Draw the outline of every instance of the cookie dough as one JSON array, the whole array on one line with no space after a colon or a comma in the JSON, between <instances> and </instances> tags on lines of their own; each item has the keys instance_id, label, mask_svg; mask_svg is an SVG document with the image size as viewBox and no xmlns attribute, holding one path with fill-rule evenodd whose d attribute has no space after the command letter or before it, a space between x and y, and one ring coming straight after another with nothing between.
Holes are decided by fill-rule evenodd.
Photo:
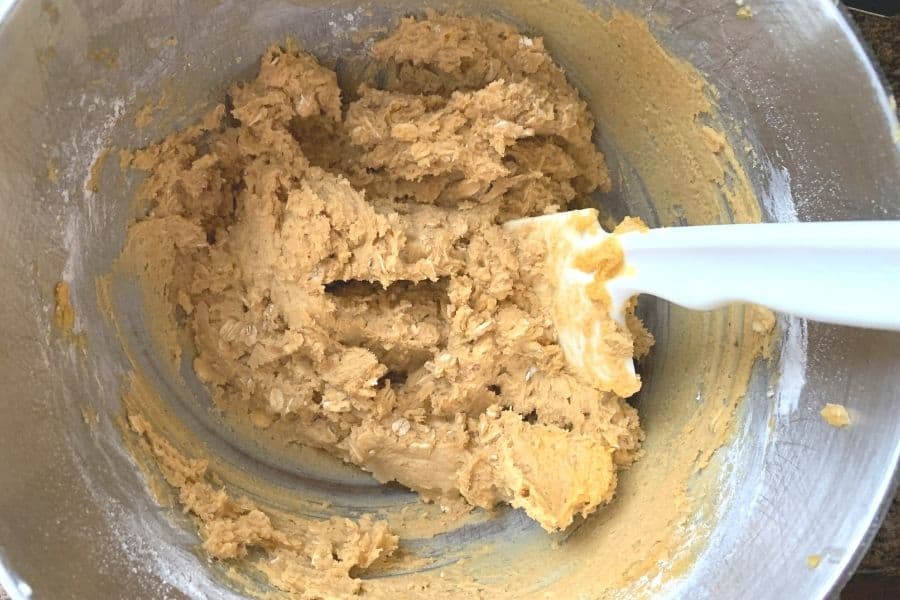
<instances>
[{"instance_id":1,"label":"cookie dough","mask_svg":"<svg viewBox=\"0 0 900 600\"><path fill-rule=\"evenodd\" d=\"M298 523L288 518L279 523L247 497L233 498L220 486L213 485L209 480L206 460L186 457L162 436L141 415L133 414L128 419L130 429L140 436L140 443L154 459L166 482L178 491L178 499L184 510L198 517L204 550L217 559L244 559L252 549L265 550L266 559L257 562L257 567L278 589L298 594L303 598L330 599L346 598L361 591L361 582L351 575L351 570L369 568L380 559L395 553L399 539L391 533L387 524L366 514L357 521L338 517L316 522L305 521Z\"/></svg>"},{"instance_id":2,"label":"cookie dough","mask_svg":"<svg viewBox=\"0 0 900 600\"><path fill-rule=\"evenodd\" d=\"M70 284L65 281L59 281L54 288L54 299L55 303L54 312L54 323L61 332L65 334L71 334L75 328L76 316L71 300L71 293Z\"/></svg>"},{"instance_id":3,"label":"cookie dough","mask_svg":"<svg viewBox=\"0 0 900 600\"><path fill-rule=\"evenodd\" d=\"M141 416L185 457L209 461L204 479L236 500L246 495L279 528L309 529L337 514L354 520L370 509L400 537L398 550L367 567L357 566L351 571L366 598L449 597L541 597L551 593L559 597L651 596L688 574L710 540L732 475L714 455L733 440L739 407L761 358L771 361L778 337L765 332L769 318L738 304L713 313L670 309L664 323L668 347L648 365L653 381L642 390L641 423L649 431L636 460L620 478L614 502L560 535L542 536L518 529L519 514L464 511L466 503L411 503L407 495L372 487L340 466L293 442L307 439L299 417L241 408L242 397L221 392L212 426L222 417L235 438L224 441L253 449L250 464L228 453L174 409L170 385L158 387L160 373L189 398L178 372L165 373L159 350L166 348L173 359L184 348L181 373L189 369L195 347L191 317L171 301L176 288L186 289L177 262L194 258L187 238L145 235L146 247L134 242L128 256L97 282L98 305L117 333L134 369L123 386L122 401L127 414ZM652 200L654 223L662 226L760 221L761 205L729 140L741 138L741 132L729 130L714 101L716 89L688 63L667 53L649 30L665 24L617 10L593 11L575 0L501 0L497 9L541 33L574 78L624 169L616 170L616 192L628 196L639 190ZM280 580L270 566L292 571L280 560L270 565L270 548L249 546L247 558L213 561L209 571L248 597L269 597L298 584ZM300 151L316 166L351 179L354 148L320 120L298 119ZM342 115L358 97L358 81L385 91L397 66L359 54L341 58ZM145 441L122 421L123 440L161 506L179 507L178 490L166 483ZM354 12L354 21L340 19L324 40L323 55L337 42L343 47L367 48L386 34L380 16ZM136 274L147 287L143 315L145 328L162 346L151 352L143 335L135 336L132 277ZM258 461L313 475L314 484L284 487L283 479L251 467ZM209 152L206 141L220 135L218 128L186 140L182 172ZM194 104L175 100L155 114L154 132L196 111ZM333 475L340 481L366 488L359 498L335 494L332 507L325 482ZM108 172L98 197L111 201L131 180ZM156 535L142 518L139 523L123 522L124 530ZM154 215L155 195L141 194L147 205L131 213ZM578 191L567 207L584 208L589 198ZM170 564L165 560L153 568L168 582ZM705 125L724 135L725 147L702 129ZM373 185L364 191L371 205L380 197ZM233 128L230 97L226 103L225 125ZM130 165L134 153L119 151L119 161ZM417 197L425 198L423 180L414 184ZM305 568L302 552L290 564ZM369 500L390 495L387 505ZM231 182L238 193L244 184L238 179ZM419 79L435 78L423 68ZM172 194L184 193L175 182ZM510 522L520 534L510 536ZM615 226L604 214L603 225Z\"/></svg>"},{"instance_id":4,"label":"cookie dough","mask_svg":"<svg viewBox=\"0 0 900 600\"><path fill-rule=\"evenodd\" d=\"M829 425L836 428L842 428L848 426L851 422L849 414L846 408L842 404L828 403L821 409L820 414L823 420Z\"/></svg>"},{"instance_id":5,"label":"cookie dough","mask_svg":"<svg viewBox=\"0 0 900 600\"><path fill-rule=\"evenodd\" d=\"M372 473L381 482L397 481L427 500L489 508L504 502L522 508L548 531L563 529L613 498L617 470L635 461L643 436L635 410L621 397L569 368L557 341L548 300L541 296L543 246L514 238L499 226L506 220L590 203L588 195L611 185L603 157L592 142L593 121L584 103L537 38L529 38L498 22L433 16L424 20L407 19L372 49L373 76L352 93L342 93L334 72L291 44L271 46L261 59L258 77L231 87L229 104L216 106L201 122L135 154L132 165L148 173L139 194L149 211L129 228L125 257L156 296L165 317L160 336L177 360L179 330L187 331L197 352L192 365L224 413L266 429L276 421L290 422L296 441L327 451Z\"/></svg>"}]
</instances>

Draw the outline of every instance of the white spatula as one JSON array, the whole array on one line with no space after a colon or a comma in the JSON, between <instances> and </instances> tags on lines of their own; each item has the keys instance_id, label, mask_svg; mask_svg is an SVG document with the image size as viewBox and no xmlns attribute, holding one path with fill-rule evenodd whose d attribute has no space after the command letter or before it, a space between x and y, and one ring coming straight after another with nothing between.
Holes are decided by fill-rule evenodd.
<instances>
[{"instance_id":1,"label":"white spatula","mask_svg":"<svg viewBox=\"0 0 900 600\"><path fill-rule=\"evenodd\" d=\"M623 369L633 374L632 357L605 357L605 364L589 365L599 357L585 357L585 349L596 348L604 333L591 324L598 298L598 283L603 284L607 295L601 298L610 316L624 326L626 306L634 295L647 293L691 309L706 310L737 302L758 304L782 313L835 324L900 331L900 221L786 223L671 227L609 234L596 225L598 214L594 208L510 221L503 226L514 234L542 240L548 249L547 270L556 274L552 281L554 300L565 304L565 316L556 328L568 360L607 380ZM608 278L598 278L591 268L600 249L620 249L625 265Z\"/></svg>"}]
</instances>

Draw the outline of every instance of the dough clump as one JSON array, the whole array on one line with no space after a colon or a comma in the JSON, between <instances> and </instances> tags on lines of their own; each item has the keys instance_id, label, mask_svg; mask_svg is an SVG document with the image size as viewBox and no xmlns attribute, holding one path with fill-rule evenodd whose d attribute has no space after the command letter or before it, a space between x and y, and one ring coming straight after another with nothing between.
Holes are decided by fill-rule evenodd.
<instances>
[{"instance_id":1,"label":"dough clump","mask_svg":"<svg viewBox=\"0 0 900 600\"><path fill-rule=\"evenodd\" d=\"M372 473L379 481L398 481L428 501L461 502L487 509L504 502L523 509L547 530L563 529L613 498L617 470L634 462L643 436L635 410L616 394L570 369L558 344L547 299L540 297L544 247L513 237L500 226L505 220L591 204L588 194L611 187L603 156L592 143L593 121L585 105L541 43L494 21L432 16L424 20L407 19L372 49L373 75L356 90L342 95L334 72L291 44L271 46L261 59L258 77L231 87L229 104L216 106L201 121L134 155L133 166L148 173L139 193L149 212L130 227L125 253L139 273L151 274L172 330L185 329L196 347L195 369L224 413L266 429L279 420L290 424L295 441L327 451ZM209 550L217 557L238 557L244 548L229 542L234 533L210 522ZM260 516L226 500L201 512L225 511L236 527ZM263 545L284 546L274 533Z\"/></svg>"},{"instance_id":2,"label":"dough clump","mask_svg":"<svg viewBox=\"0 0 900 600\"><path fill-rule=\"evenodd\" d=\"M186 457L162 436L141 415L133 414L128 417L129 428L139 436L140 444L153 459L167 483L178 491L178 500L184 511L197 516L203 549L216 559L245 559L252 550L263 550L266 558L255 561L255 565L275 587L305 599L343 599L363 592L361 581L352 575L353 570L370 568L376 562L394 554L398 546L398 537L392 534L386 521L376 521L369 515L363 515L358 521L337 517L322 521L296 523L289 519L277 521L246 497L233 498L223 489L210 483L207 460Z\"/></svg>"},{"instance_id":3,"label":"dough clump","mask_svg":"<svg viewBox=\"0 0 900 600\"><path fill-rule=\"evenodd\" d=\"M845 406L840 404L828 403L821 409L820 414L823 420L829 425L836 428L842 428L850 425L851 421L849 414Z\"/></svg>"}]
</instances>

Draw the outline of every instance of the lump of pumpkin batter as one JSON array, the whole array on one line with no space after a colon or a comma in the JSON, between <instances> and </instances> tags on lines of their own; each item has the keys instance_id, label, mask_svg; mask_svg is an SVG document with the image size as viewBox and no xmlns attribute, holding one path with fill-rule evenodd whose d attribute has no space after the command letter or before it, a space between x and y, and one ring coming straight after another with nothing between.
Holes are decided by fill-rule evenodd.
<instances>
[{"instance_id":1,"label":"lump of pumpkin batter","mask_svg":"<svg viewBox=\"0 0 900 600\"><path fill-rule=\"evenodd\" d=\"M142 273L155 274L155 292L168 303L171 320L179 313L197 349L194 368L225 413L264 427L279 419L289 421L296 440L361 466L383 482L397 481L429 500L460 500L487 509L504 502L523 509L549 531L564 528L612 498L618 469L634 461L642 436L636 412L619 396L569 369L557 340L547 299L539 296L544 248L512 237L499 226L504 220L556 211L610 185L603 157L591 142L593 123L585 104L537 40L497 22L433 16L426 20L405 19L394 33L372 48L379 72L344 106L334 73L294 47L271 46L262 58L258 78L231 88L232 110L217 106L202 122L136 154L133 165L149 173L140 193L150 212L130 228L127 255Z\"/></svg>"}]
</instances>

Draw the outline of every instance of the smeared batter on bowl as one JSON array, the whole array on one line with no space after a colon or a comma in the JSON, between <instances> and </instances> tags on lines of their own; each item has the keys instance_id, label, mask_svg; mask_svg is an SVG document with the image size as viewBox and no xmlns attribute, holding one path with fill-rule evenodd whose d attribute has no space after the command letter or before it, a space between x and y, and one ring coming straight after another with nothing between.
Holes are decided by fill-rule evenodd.
<instances>
[{"instance_id":1,"label":"smeared batter on bowl","mask_svg":"<svg viewBox=\"0 0 900 600\"><path fill-rule=\"evenodd\" d=\"M357 593L362 589L359 580L350 576L351 570L368 568L381 558L395 553L398 540L384 521L376 521L367 514L357 521L338 517L319 522L285 520L277 521L245 497L233 498L220 486L214 485L207 475L207 460L186 457L164 438L158 434L144 417L134 413L128 419L130 428L140 436L140 443L152 456L167 482L178 490L178 498L184 511L194 514L198 519L204 550L217 559L244 559L252 549L264 549L267 558L257 563L258 568L267 575L271 583L284 591L299 593L308 598L340 598ZM134 390L140 383L133 383L129 394L141 393Z\"/></svg>"}]
</instances>

